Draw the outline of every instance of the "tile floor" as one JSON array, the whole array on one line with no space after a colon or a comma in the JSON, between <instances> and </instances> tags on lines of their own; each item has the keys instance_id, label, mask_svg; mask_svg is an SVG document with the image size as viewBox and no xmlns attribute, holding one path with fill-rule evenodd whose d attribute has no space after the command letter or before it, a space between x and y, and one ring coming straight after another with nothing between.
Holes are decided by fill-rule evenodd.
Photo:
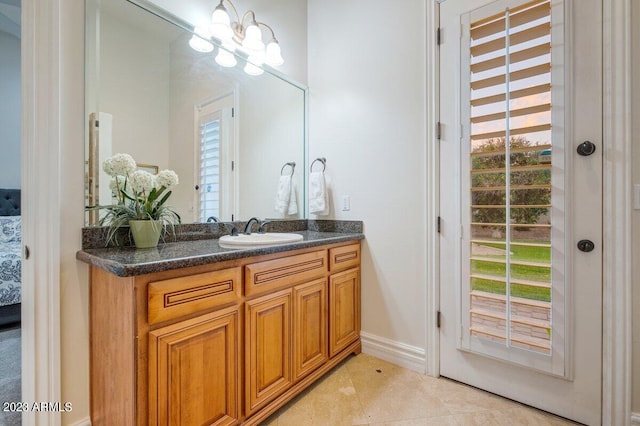
<instances>
[{"instance_id":1,"label":"tile floor","mask_svg":"<svg viewBox=\"0 0 640 426\"><path fill-rule=\"evenodd\" d=\"M449 426L484 425L497 426L508 425L549 426L576 425L571 422L474 388L446 379L438 379L422 375L367 355L361 354L347 359L322 379L267 419L263 424L267 426L302 426L306 425L325 426L359 425L418 426L426 425Z\"/></svg>"}]
</instances>

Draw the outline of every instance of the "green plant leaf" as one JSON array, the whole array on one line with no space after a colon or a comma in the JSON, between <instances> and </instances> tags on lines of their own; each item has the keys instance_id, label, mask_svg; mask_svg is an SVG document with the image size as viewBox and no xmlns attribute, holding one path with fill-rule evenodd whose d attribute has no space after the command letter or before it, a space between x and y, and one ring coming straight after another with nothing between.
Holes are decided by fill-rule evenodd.
<instances>
[{"instance_id":1,"label":"green plant leaf","mask_svg":"<svg viewBox=\"0 0 640 426\"><path fill-rule=\"evenodd\" d=\"M147 200L148 203L153 203L159 195L158 190L157 192L156 188L153 188L149 193Z\"/></svg>"},{"instance_id":2,"label":"green plant leaf","mask_svg":"<svg viewBox=\"0 0 640 426\"><path fill-rule=\"evenodd\" d=\"M126 198L134 202L136 202L136 199L134 198L125 191L123 190L121 190L122 195Z\"/></svg>"},{"instance_id":3,"label":"green plant leaf","mask_svg":"<svg viewBox=\"0 0 640 426\"><path fill-rule=\"evenodd\" d=\"M172 193L172 191L170 191L165 194L165 195L160 201L159 203L158 201L158 206L162 206L168 199L169 197Z\"/></svg>"}]
</instances>

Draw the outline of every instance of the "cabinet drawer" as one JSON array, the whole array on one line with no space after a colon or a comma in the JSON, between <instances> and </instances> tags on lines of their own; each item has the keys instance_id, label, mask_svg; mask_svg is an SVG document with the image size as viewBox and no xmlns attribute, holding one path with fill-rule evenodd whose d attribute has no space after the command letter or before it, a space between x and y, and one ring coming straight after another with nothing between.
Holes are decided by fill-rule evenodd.
<instances>
[{"instance_id":1,"label":"cabinet drawer","mask_svg":"<svg viewBox=\"0 0 640 426\"><path fill-rule=\"evenodd\" d=\"M245 294L248 296L292 285L301 282L324 276L327 271L327 254L326 250L314 252L256 263L247 265L245 271Z\"/></svg>"},{"instance_id":2,"label":"cabinet drawer","mask_svg":"<svg viewBox=\"0 0 640 426\"><path fill-rule=\"evenodd\" d=\"M361 261L360 248L360 244L358 243L334 248L329 250L330 264L330 269L331 273L359 266Z\"/></svg>"},{"instance_id":3,"label":"cabinet drawer","mask_svg":"<svg viewBox=\"0 0 640 426\"><path fill-rule=\"evenodd\" d=\"M174 278L160 281L150 282L148 286L148 322L152 324L181 317L192 313L239 300L240 296L241 276L241 267L227 269Z\"/></svg>"}]
</instances>

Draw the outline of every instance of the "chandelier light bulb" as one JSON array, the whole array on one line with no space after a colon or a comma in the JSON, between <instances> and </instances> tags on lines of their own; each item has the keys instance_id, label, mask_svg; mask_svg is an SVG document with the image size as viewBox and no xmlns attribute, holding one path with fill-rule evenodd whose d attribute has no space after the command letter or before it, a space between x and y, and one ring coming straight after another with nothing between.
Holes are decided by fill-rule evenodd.
<instances>
[{"instance_id":1,"label":"chandelier light bulb","mask_svg":"<svg viewBox=\"0 0 640 426\"><path fill-rule=\"evenodd\" d=\"M218 53L215 58L216 64L217 62L220 66L227 67L233 67L238 63L234 55L234 54L222 48L219 48Z\"/></svg>"},{"instance_id":2,"label":"chandelier light bulb","mask_svg":"<svg viewBox=\"0 0 640 426\"><path fill-rule=\"evenodd\" d=\"M274 38L267 44L266 49L265 62L272 66L278 66L283 64L284 60L281 54L281 49L277 40Z\"/></svg>"},{"instance_id":3,"label":"chandelier light bulb","mask_svg":"<svg viewBox=\"0 0 640 426\"><path fill-rule=\"evenodd\" d=\"M226 9L221 2L215 9L212 15L211 23L210 28L211 34L215 37L221 40L225 40L230 39L233 35L233 31L231 27L231 21Z\"/></svg>"},{"instance_id":4,"label":"chandelier light bulb","mask_svg":"<svg viewBox=\"0 0 640 426\"><path fill-rule=\"evenodd\" d=\"M248 75L257 76L263 74L264 71L259 67L249 62L247 62L244 68L244 72L248 74Z\"/></svg>"},{"instance_id":5,"label":"chandelier light bulb","mask_svg":"<svg viewBox=\"0 0 640 426\"><path fill-rule=\"evenodd\" d=\"M247 50L256 52L264 50L264 44L262 40L262 33L258 26L255 22L253 22L247 26L245 30L244 39L241 45Z\"/></svg>"},{"instance_id":6,"label":"chandelier light bulb","mask_svg":"<svg viewBox=\"0 0 640 426\"><path fill-rule=\"evenodd\" d=\"M207 40L210 36L209 32L203 27L196 27L193 35L189 41L189 46L193 49L199 52L206 53L213 51L214 47L212 43Z\"/></svg>"}]
</instances>

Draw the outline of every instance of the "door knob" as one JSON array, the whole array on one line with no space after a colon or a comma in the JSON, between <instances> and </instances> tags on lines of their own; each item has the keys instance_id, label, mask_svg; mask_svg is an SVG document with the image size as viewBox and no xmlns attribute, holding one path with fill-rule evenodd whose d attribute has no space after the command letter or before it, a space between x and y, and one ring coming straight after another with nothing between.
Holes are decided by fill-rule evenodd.
<instances>
[{"instance_id":1,"label":"door knob","mask_svg":"<svg viewBox=\"0 0 640 426\"><path fill-rule=\"evenodd\" d=\"M595 245L592 241L588 240L580 240L577 244L578 249L583 252L590 252L594 250L595 246Z\"/></svg>"},{"instance_id":2,"label":"door knob","mask_svg":"<svg viewBox=\"0 0 640 426\"><path fill-rule=\"evenodd\" d=\"M596 145L589 141L584 141L584 142L578 145L577 150L578 154L582 156L589 156L593 154L596 150Z\"/></svg>"}]
</instances>

